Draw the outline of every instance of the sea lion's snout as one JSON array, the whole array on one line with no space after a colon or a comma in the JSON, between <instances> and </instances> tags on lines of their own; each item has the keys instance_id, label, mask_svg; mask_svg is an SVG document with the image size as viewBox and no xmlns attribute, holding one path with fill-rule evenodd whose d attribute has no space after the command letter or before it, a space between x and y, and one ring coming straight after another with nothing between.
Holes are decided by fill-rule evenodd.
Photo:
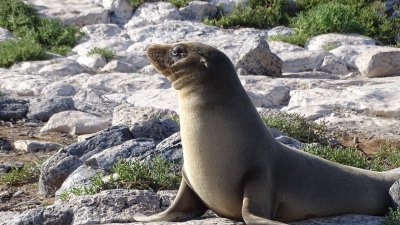
<instances>
[{"instance_id":1,"label":"sea lion's snout","mask_svg":"<svg viewBox=\"0 0 400 225\"><path fill-rule=\"evenodd\" d=\"M173 63L173 62L169 56L170 48L171 47L167 45L163 45L155 44L147 47L146 52L149 60L156 68L158 70L162 73L165 74L165 70L169 68Z\"/></svg>"}]
</instances>

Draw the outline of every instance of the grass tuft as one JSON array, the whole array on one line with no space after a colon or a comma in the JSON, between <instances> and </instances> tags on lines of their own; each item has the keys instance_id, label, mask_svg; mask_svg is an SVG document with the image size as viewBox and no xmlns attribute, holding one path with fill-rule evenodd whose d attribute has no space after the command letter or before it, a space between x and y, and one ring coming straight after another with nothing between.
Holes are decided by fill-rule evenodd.
<instances>
[{"instance_id":1,"label":"grass tuft","mask_svg":"<svg viewBox=\"0 0 400 225\"><path fill-rule=\"evenodd\" d=\"M65 191L60 194L60 200L64 201L68 201L72 195L78 196L83 195L92 195L101 191L104 190L116 188L137 189L151 189L157 191L163 189L177 189L182 178L180 173L173 172L175 165L160 157L157 157L150 161L130 161L122 160L116 163L113 168L113 172L117 175L118 179L114 179L113 176L109 176L109 182L103 182L104 175L98 174L93 178L90 186L84 187L74 187Z\"/></svg>"},{"instance_id":2,"label":"grass tuft","mask_svg":"<svg viewBox=\"0 0 400 225\"><path fill-rule=\"evenodd\" d=\"M400 208L395 209L391 208L390 208L388 212L382 222L381 225L399 225L400 223Z\"/></svg>"},{"instance_id":3,"label":"grass tuft","mask_svg":"<svg viewBox=\"0 0 400 225\"><path fill-rule=\"evenodd\" d=\"M326 122L317 123L313 121L308 120L304 117L299 114L295 114L279 113L279 114L264 116L262 118L264 122L268 127L276 129L304 143L314 143L327 144L329 136Z\"/></svg>"},{"instance_id":4,"label":"grass tuft","mask_svg":"<svg viewBox=\"0 0 400 225\"><path fill-rule=\"evenodd\" d=\"M0 183L2 183L11 186L19 186L25 184L36 182L38 181L40 173L40 169L38 165L33 163L25 163L23 167L21 168L17 168L15 167L9 172L0 176Z\"/></svg>"},{"instance_id":5,"label":"grass tuft","mask_svg":"<svg viewBox=\"0 0 400 225\"><path fill-rule=\"evenodd\" d=\"M0 67L9 67L15 63L18 62L30 60L41 60L48 59L49 56L44 48L39 44L31 40L27 39L22 39L20 40L7 40L0 43Z\"/></svg>"},{"instance_id":6,"label":"grass tuft","mask_svg":"<svg viewBox=\"0 0 400 225\"><path fill-rule=\"evenodd\" d=\"M112 50L107 48L101 48L95 47L91 49L90 49L88 53L87 54L88 56L96 54L102 55L101 56L106 59L107 62L114 58L116 53Z\"/></svg>"}]
</instances>

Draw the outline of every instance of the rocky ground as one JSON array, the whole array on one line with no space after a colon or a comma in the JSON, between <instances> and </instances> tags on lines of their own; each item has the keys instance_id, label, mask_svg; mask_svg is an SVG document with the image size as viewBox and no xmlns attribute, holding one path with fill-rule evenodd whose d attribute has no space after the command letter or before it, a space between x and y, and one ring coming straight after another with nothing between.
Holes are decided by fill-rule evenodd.
<instances>
[{"instance_id":1,"label":"rocky ground","mask_svg":"<svg viewBox=\"0 0 400 225\"><path fill-rule=\"evenodd\" d=\"M217 47L230 57L240 76L241 81L256 107L262 110L300 113L311 120L328 122L329 127L344 145L356 147L368 154L374 154L382 143L399 144L400 137L400 49L381 46L371 38L354 34L326 34L312 38L305 47L269 40L268 37L278 34L289 35L294 31L286 27L278 27L268 30L246 29L222 29L202 24L203 17L215 15L217 3L223 3L228 11L230 4L222 1L206 2L194 2L180 9L166 2L145 3L132 14L132 8L123 0L106 1L72 0L55 2L48 0L27 0L46 16L59 18L65 22L80 25L85 36L68 57L56 56L50 60L38 62L21 62L7 69L0 69L0 92L5 95L0 101L0 169L8 170L25 162L39 162L45 158L38 186L30 184L19 187L0 186L0 224L107 224L128 221L135 212L152 212L163 210L173 197L175 192L164 192L111 190L102 192L94 196L82 196L73 198L67 202L61 202L58 195L76 185L87 185L96 172L110 172L111 165L120 158L137 159L150 158L157 154L163 154L168 160L180 164L182 159L178 124L175 119L179 113L176 95L169 82L149 65L144 50L149 44L183 41L200 41ZM349 215L338 217L299 222L293 224L378 224L382 217ZM94 47L114 49L116 56L108 61L100 55L87 56L87 52ZM200 220L185 224L241 224L210 215ZM13 38L8 31L0 30L0 42L3 38ZM287 137L285 143L297 147L300 142ZM333 43L336 47L328 50L324 47ZM276 134L276 138L280 140L286 134Z\"/></svg>"}]
</instances>

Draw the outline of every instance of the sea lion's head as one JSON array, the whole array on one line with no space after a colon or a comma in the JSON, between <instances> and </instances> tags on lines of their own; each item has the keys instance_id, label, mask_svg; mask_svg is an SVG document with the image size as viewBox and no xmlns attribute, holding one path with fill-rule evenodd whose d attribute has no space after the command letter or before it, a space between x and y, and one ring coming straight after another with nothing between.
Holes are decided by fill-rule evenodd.
<instances>
[{"instance_id":1,"label":"sea lion's head","mask_svg":"<svg viewBox=\"0 0 400 225\"><path fill-rule=\"evenodd\" d=\"M231 62L227 56L216 48L197 42L180 42L182 43L170 44L156 44L152 45L147 48L147 55L151 63L155 66L158 71L164 75L171 81L174 88L180 90L190 84L190 86L196 85L204 87L205 82L209 86L213 86L217 85L220 89L227 85L232 78L226 78L226 76L237 76L233 66Z\"/></svg>"}]
</instances>

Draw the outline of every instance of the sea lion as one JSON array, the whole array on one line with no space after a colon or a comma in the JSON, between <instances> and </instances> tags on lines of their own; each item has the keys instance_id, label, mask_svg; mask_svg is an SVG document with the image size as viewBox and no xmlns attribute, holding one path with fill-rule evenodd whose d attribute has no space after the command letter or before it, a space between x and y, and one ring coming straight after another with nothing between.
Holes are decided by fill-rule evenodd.
<instances>
[{"instance_id":1,"label":"sea lion","mask_svg":"<svg viewBox=\"0 0 400 225\"><path fill-rule=\"evenodd\" d=\"M152 45L147 48L147 54L151 63L172 82L173 87L178 90L181 133L184 161L182 182L175 200L166 211L150 216L133 215L136 221L184 221L200 216L209 208L221 217L244 221L248 224L282 224L286 222L310 218L346 214L384 215L391 205L391 198L388 191L392 184L400 178L400 174L385 172L374 172L338 164L286 146L276 141L262 121L240 82L231 61L225 54L215 48L204 44L191 42L183 42L169 45Z\"/></svg>"}]
</instances>

